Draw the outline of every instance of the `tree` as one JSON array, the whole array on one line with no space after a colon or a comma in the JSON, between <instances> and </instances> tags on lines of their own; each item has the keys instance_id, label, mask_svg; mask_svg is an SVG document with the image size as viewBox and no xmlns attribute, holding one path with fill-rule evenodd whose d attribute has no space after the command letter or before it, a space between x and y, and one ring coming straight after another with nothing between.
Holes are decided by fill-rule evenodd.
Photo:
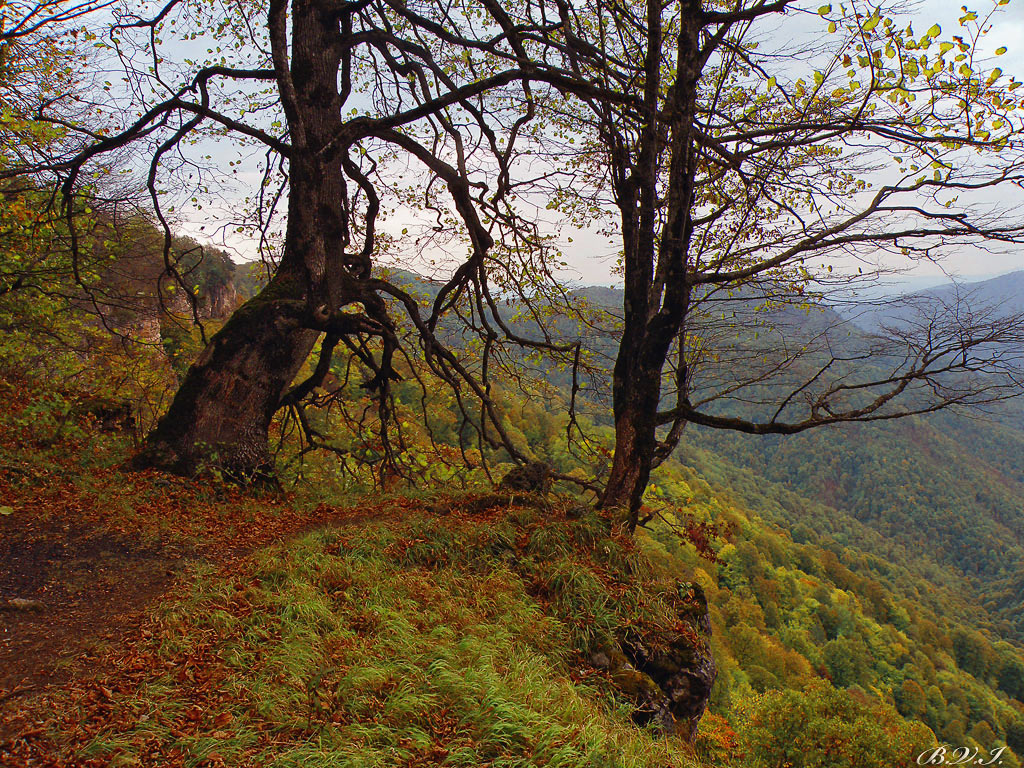
<instances>
[{"instance_id":1,"label":"tree","mask_svg":"<svg viewBox=\"0 0 1024 768\"><path fill-rule=\"evenodd\" d=\"M101 319L120 310L138 309L114 266L124 267L131 260L111 243L135 224L124 216L99 215L103 202L93 197L91 206L72 200L68 211L75 218L83 245L80 258L73 264L68 243L69 233L63 216L55 206L55 175L41 172L26 176L23 171L40 171L70 150L66 120L82 118L79 100L88 86L81 74L85 58L76 42L77 32L70 24L104 7L105 3L46 0L39 2L10 2L0 7L0 169L0 312L4 340L0 347L0 359L7 372L20 377L36 367L55 391L66 378L81 377L86 351L98 358L100 345L107 342L73 310L91 304ZM108 382L115 378L108 373L103 378ZM43 110L50 116L40 120Z\"/></svg>"},{"instance_id":2,"label":"tree","mask_svg":"<svg viewBox=\"0 0 1024 768\"><path fill-rule=\"evenodd\" d=\"M407 313L431 371L458 392L468 389L483 405L481 437L521 456L504 431L485 382L489 356L500 335L556 354L572 352L572 346L520 338L502 319L491 285L520 283L517 253L528 265L540 241L509 200L517 154L515 139L534 111L528 73L518 64L514 41L497 31L507 20L499 4L490 4L479 21L474 4L446 8L431 3L375 2L273 2L265 9L237 6L229 18L214 19L182 0L173 0L150 19L121 13L105 44L126 61L138 56L134 44L145 46L155 62L150 72L129 71L139 117L131 124L110 126L71 161L50 167L65 173L64 196L71 200L81 178L110 154L145 144L149 152L147 185L157 217L167 230L168 271L175 269L169 251L171 236L159 181L169 162L202 178L202 170L176 157L205 130L236 136L242 145L262 145L274 156L267 164L267 188L278 162L286 164L287 222L282 248L267 286L233 315L189 370L172 405L148 439L138 463L190 474L210 463L241 479L271 475L267 435L273 415L284 405L299 403L323 381L336 346L345 346L370 373L364 386L378 395L385 459L391 456L385 424L396 353L404 353L392 309ZM394 187L385 174L397 154L417 164L429 181L417 188L419 204L436 216L435 246L450 227L469 241L469 256L440 291L426 314L407 291L373 273L374 261L390 237L379 230L388 196L407 202L416 195ZM194 12L213 26L242 32L222 49L233 58L179 73L158 53L159 39L174 36L175 23ZM482 364L467 363L447 347L436 332L443 314L467 311L486 342ZM310 379L288 389L322 335L319 363ZM270 189L258 216L271 215L282 192ZM449 200L440 201L437 186L447 189Z\"/></svg>"},{"instance_id":3,"label":"tree","mask_svg":"<svg viewBox=\"0 0 1024 768\"><path fill-rule=\"evenodd\" d=\"M538 297L572 307L550 272L557 254L530 208L541 194L580 221L614 210L622 244L625 302L612 386L616 450L600 503L629 508L635 525L651 469L671 453L687 423L758 433L787 433L844 421L881 419L1007 397L1015 368L999 346L1019 339L1019 318L935 316L864 349L836 348L826 331L795 349L747 334L715 349L712 310L728 292L771 308L810 300L826 275L808 260L884 250L924 258L953 243L1020 241L1020 220L978 214L955 197L1021 182L1016 81L970 66L973 39L961 35L942 43L937 27L920 36L864 4L818 9L826 39L798 60L758 49L752 42L762 25L798 12L796 0L582 2L548 0L513 9L493 0L477 3L275 0L266 9L236 4L222 16L185 0L172 0L149 18L122 12L102 39L128 65L129 90L115 94L118 111L139 117L74 134L87 145L70 160L45 166L63 174L65 199L108 157L134 147L146 152L147 188L170 244L166 177L176 177L197 198L208 191L209 170L187 151L190 142L221 135L269 153L253 216L267 226L287 184L287 230L267 288L237 311L191 368L167 414L149 438L139 463L190 473L210 462L241 478L269 475L268 428L278 408L299 403L323 382L335 349L344 346L368 372L366 387L377 394L384 460L391 458L386 423L396 362L419 346L429 371L456 391L459 408L484 442L525 458L504 430L487 382L495 365L516 362L500 350L506 340L558 357L572 368L575 398L582 348L546 327ZM388 251L451 247L468 252L424 309L407 290L373 272ZM207 64L178 61L160 45L187 21L216 54ZM385 230L384 216L414 203L435 219L430 228L400 235ZM445 316L460 320L481 337L480 360L448 343L440 332ZM528 339L504 314L500 299L518 295L539 331ZM723 403L775 403L767 418L723 412ZM312 376L293 387L293 380L319 342L320 357ZM563 172L556 155L569 146L583 146ZM867 173L884 160L893 167L873 182ZM413 329L412 345L403 336L398 315ZM394 175L414 163L413 183ZM1011 374L1010 380L981 377L983 371ZM962 22L981 34L971 13Z\"/></svg>"},{"instance_id":4,"label":"tree","mask_svg":"<svg viewBox=\"0 0 1024 768\"><path fill-rule=\"evenodd\" d=\"M972 207L980 190L1002 195L1021 182L1020 102L1012 95L1020 83L981 69L975 43L990 20L964 10L961 33L944 42L937 24L921 36L872 4L858 2L818 7L821 34L805 48L766 45L794 17L814 15L793 0L721 2L651 0L641 4L598 1L558 5L564 37L562 66L606 92L643 94L637 102L586 96L564 114L590 131L577 167L591 174L591 200L605 198L617 213L625 287L621 339L614 371L615 459L602 496L603 504L630 506L634 522L651 469L671 453L687 423L758 434L791 433L838 422L875 420L1001 399L1016 388L1018 366L1007 346L1020 343L1020 315L979 311L969 318L962 304L934 308L856 349L825 330L794 342L784 312L739 312L751 332L717 347L722 308L796 306L841 278L823 263L837 258L877 276L879 253L925 260L952 246L973 243L1020 243L1024 230L1020 216ZM754 329L779 323L771 342L753 343ZM982 371L1007 375L984 379Z\"/></svg>"},{"instance_id":5,"label":"tree","mask_svg":"<svg viewBox=\"0 0 1024 768\"><path fill-rule=\"evenodd\" d=\"M746 712L738 733L741 743L747 751L750 765L775 766L787 765L804 768L815 766L853 766L869 764L911 766L919 752L934 743L934 735L922 724L905 722L890 706L861 704L847 694L820 681L812 681L806 691L771 691L755 697L745 705Z\"/></svg>"},{"instance_id":6,"label":"tree","mask_svg":"<svg viewBox=\"0 0 1024 768\"><path fill-rule=\"evenodd\" d=\"M62 115L61 119L36 120L43 110L49 110L52 119L56 114L55 105L64 105L79 89L84 59L75 42L78 32L74 24L112 4L112 0L42 0L34 1L14 0L0 5L0 97L4 107L0 116L0 170L14 168L19 172L40 170L40 160L51 158L56 141L63 132L64 117L82 118L80 114Z\"/></svg>"}]
</instances>

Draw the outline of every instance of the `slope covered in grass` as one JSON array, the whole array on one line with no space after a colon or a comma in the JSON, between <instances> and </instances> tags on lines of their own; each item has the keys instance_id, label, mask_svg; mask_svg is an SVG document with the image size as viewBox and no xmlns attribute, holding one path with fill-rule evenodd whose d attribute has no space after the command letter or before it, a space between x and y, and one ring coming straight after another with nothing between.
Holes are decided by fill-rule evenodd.
<instances>
[{"instance_id":1,"label":"slope covered in grass","mask_svg":"<svg viewBox=\"0 0 1024 768\"><path fill-rule=\"evenodd\" d=\"M37 724L38 734L19 743L24 756L100 765L277 765L281 766L502 765L626 766L693 765L698 759L684 742L637 728L630 719L632 708L582 656L585 649L630 623L654 638L671 630L681 598L673 580L658 577L633 544L590 511L568 519L561 508L511 507L468 515L450 502L426 510L397 505L378 518L318 531L256 554L228 573L195 572L189 585L163 607L134 647L109 650L104 673L36 711L60 713Z\"/></svg>"},{"instance_id":2,"label":"slope covered in grass","mask_svg":"<svg viewBox=\"0 0 1024 768\"><path fill-rule=\"evenodd\" d=\"M918 751L940 740L999 757L1010 768L1024 749L1024 655L963 590L971 580L841 509L825 506L707 450L664 464L646 496L651 527L627 538L611 518L594 513L585 494L511 502L491 493L478 450L466 446L452 400L431 394L429 431L405 397L396 398L406 443L400 460L424 497L383 497L377 465L372 418L358 435L330 409L309 416L333 437L335 452L312 454L285 422L275 426L281 477L289 492L254 493L207 478L195 481L125 471L124 464L144 430L106 423L110 392L82 389L76 377L55 389L47 376L21 380L8 369L0 384L0 492L4 497L0 544L47 568L0 576L0 588L34 589L47 608L37 615L0 613L5 639L30 626L76 656L35 687L0 690L0 764L25 765L575 765L892 766L913 765ZM676 637L694 582L707 596L719 676L695 746L635 726L633 700L592 663L591 651L631 635L656 648ZM535 393L510 389L504 398L508 428L532 454L568 474L585 470L563 444L566 418ZM499 455L491 457L495 477L505 468ZM154 577L139 591L137 573ZM352 383L351 402L366 404ZM596 427L597 449L609 435ZM154 393L139 381L138 397Z\"/></svg>"}]
</instances>

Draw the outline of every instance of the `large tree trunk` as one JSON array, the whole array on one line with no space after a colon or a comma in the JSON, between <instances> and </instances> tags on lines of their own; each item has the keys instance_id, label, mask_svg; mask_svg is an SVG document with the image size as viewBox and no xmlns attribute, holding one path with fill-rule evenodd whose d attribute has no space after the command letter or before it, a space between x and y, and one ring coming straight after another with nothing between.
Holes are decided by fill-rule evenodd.
<instances>
[{"instance_id":1,"label":"large tree trunk","mask_svg":"<svg viewBox=\"0 0 1024 768\"><path fill-rule=\"evenodd\" d=\"M700 54L701 0L686 0L681 12L675 79L668 96L669 126L663 126L660 113L662 52L661 4L656 0L648 0L643 119L635 165L623 155L610 157L622 225L625 282L622 335L613 377L613 405L616 431L613 465L599 504L628 508L630 527L637 525L643 496L659 449L657 431L662 390L662 373L674 340L682 340L691 297L686 260L693 229L690 213L694 195L695 159L693 133ZM659 201L659 153L665 150L663 132L668 128L670 163L664 212ZM686 399L686 373L678 377L679 397ZM666 222L658 237L658 219L663 214Z\"/></svg>"},{"instance_id":2,"label":"large tree trunk","mask_svg":"<svg viewBox=\"0 0 1024 768\"><path fill-rule=\"evenodd\" d=\"M270 6L269 25L282 100L292 141L288 156L289 186L287 231L280 265L266 288L236 311L189 370L169 410L149 436L135 463L191 476L207 466L221 470L241 481L271 477L274 472L268 444L269 427L283 395L301 368L319 337L316 323L350 302L369 299L360 282L369 276L369 255L346 259L345 249L350 240L341 161L345 147L333 152L341 126L341 96L337 93L340 50L337 18L313 0L296 0L292 5L290 62L285 37L288 26L285 3L274 0Z\"/></svg>"},{"instance_id":3,"label":"large tree trunk","mask_svg":"<svg viewBox=\"0 0 1024 768\"><path fill-rule=\"evenodd\" d=\"M153 467L179 474L194 475L206 468L217 468L239 482L270 478L274 473L268 443L269 428L283 393L308 356L319 334L302 326L302 314L294 309L299 302L283 298L288 294L287 281L279 276L255 297L239 308L211 341L187 373L167 413L149 436L135 462L136 467Z\"/></svg>"},{"instance_id":4,"label":"large tree trunk","mask_svg":"<svg viewBox=\"0 0 1024 768\"><path fill-rule=\"evenodd\" d=\"M634 329L627 328L618 353L613 380L613 407L615 423L615 441L612 467L600 500L600 507L623 507L629 511L629 523L632 529L637 525L643 497L653 468L665 457L666 445L660 444L657 434L664 362L675 335L680 332L675 322L668 326L656 321L663 316L659 314L653 321ZM674 299L685 304L688 300L688 291Z\"/></svg>"},{"instance_id":5,"label":"large tree trunk","mask_svg":"<svg viewBox=\"0 0 1024 768\"><path fill-rule=\"evenodd\" d=\"M655 445L654 432L646 422L650 420L637 408L631 407L616 419L615 446L612 468L600 502L602 507L621 507L631 510L631 524L635 524L636 511L640 508L643 494L650 476Z\"/></svg>"},{"instance_id":6,"label":"large tree trunk","mask_svg":"<svg viewBox=\"0 0 1024 768\"><path fill-rule=\"evenodd\" d=\"M148 438L134 464L191 476L206 468L216 468L240 483L271 478L274 472L268 442L270 425L287 387L292 383L318 339L317 320L357 298L358 287L338 266L343 240L337 236L342 209L338 194L339 182L328 166L293 159L289 203L289 216L284 256L272 280L259 294L241 306L213 338L186 375L168 411Z\"/></svg>"}]
</instances>

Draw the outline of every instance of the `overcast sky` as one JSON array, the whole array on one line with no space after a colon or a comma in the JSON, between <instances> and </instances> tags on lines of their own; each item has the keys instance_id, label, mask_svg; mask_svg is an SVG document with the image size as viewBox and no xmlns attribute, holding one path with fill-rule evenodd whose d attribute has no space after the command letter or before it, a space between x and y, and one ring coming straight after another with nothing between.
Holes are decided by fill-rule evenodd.
<instances>
[{"instance_id":1,"label":"overcast sky","mask_svg":"<svg viewBox=\"0 0 1024 768\"><path fill-rule=\"evenodd\" d=\"M562 247L571 268L563 274L567 280L588 285L613 285L620 281L613 271L619 243L591 232L564 229ZM958 275L966 279L988 277L1024 268L1024 249L1014 248L1001 252L962 251L951 255L942 265L924 264L904 279L917 288L923 284L945 282L945 273ZM1024 80L1024 0L1012 0L995 18L994 28L981 45L981 51L992 59L987 68L998 65L1007 73ZM920 34L937 22L942 28L942 38L946 39L959 31L958 17L962 15L960 3L941 0L921 0L903 22L913 21L915 32ZM202 212L186 207L180 208L178 221L183 230L204 238L216 230L227 206L220 207L207 201ZM801 35L821 35L822 21L815 16L790 15L778 22L779 36L791 41ZM224 234L223 229L214 242L229 246L239 258L254 258L257 252L252 242L232 233ZM244 195L246 187L258 187L259 176L254 162L246 162L236 174L238 194ZM383 225L397 233L406 223L399 214ZM989 8L989 0L970 6L981 14L983 8ZM996 61L993 51L1004 45L1008 50ZM1019 192L1020 210L1024 213L1024 192ZM826 0L810 0L810 6L816 7Z\"/></svg>"},{"instance_id":2,"label":"overcast sky","mask_svg":"<svg viewBox=\"0 0 1024 768\"><path fill-rule=\"evenodd\" d=\"M886 278L889 284L916 289L948 282L950 275L967 280L983 279L1010 272L1024 269L1024 248L1011 246L991 251L968 249L949 254L941 263L922 263L908 273ZM979 47L989 67L1000 66L1007 75L1016 75L1017 79L1024 79L1024 0L1013 0L993 18L993 28ZM572 278L583 284L616 285L621 282L611 271L618 245L591 233L573 232L573 243L565 246L576 275ZM943 39L960 33L959 19L963 14L961 4L955 0L923 0L914 4L911 12L903 16L904 24L912 21L916 33L921 34L936 22L942 27ZM789 38L799 34L821 34L821 23L813 17L788 16L776 22L777 28ZM992 6L987 1L983 4L974 4L969 7L979 12ZM1024 191L1018 190L1021 215L1024 216ZM1007 47L1007 52L996 58L993 52L999 47ZM811 5L816 7L826 1L812 0Z\"/></svg>"}]
</instances>

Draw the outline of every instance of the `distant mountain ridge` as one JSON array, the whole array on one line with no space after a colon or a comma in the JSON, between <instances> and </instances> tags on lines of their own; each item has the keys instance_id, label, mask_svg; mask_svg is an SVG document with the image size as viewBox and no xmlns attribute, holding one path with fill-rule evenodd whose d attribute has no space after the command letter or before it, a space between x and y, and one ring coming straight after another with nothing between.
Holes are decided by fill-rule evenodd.
<instances>
[{"instance_id":1,"label":"distant mountain ridge","mask_svg":"<svg viewBox=\"0 0 1024 768\"><path fill-rule=\"evenodd\" d=\"M1018 271L976 282L955 281L921 290L907 292L896 296L869 300L862 303L851 303L837 309L854 324L870 333L877 333L889 327L899 327L926 317L937 317L943 314L965 318L1004 317L1024 311L1024 271Z\"/></svg>"},{"instance_id":2,"label":"distant mountain ridge","mask_svg":"<svg viewBox=\"0 0 1024 768\"><path fill-rule=\"evenodd\" d=\"M980 300L996 301L1018 299L1024 304L1024 270L1020 270L978 281L966 281L958 280L934 287L909 293L903 295L927 295L952 298L958 293L969 296L973 299Z\"/></svg>"}]
</instances>

